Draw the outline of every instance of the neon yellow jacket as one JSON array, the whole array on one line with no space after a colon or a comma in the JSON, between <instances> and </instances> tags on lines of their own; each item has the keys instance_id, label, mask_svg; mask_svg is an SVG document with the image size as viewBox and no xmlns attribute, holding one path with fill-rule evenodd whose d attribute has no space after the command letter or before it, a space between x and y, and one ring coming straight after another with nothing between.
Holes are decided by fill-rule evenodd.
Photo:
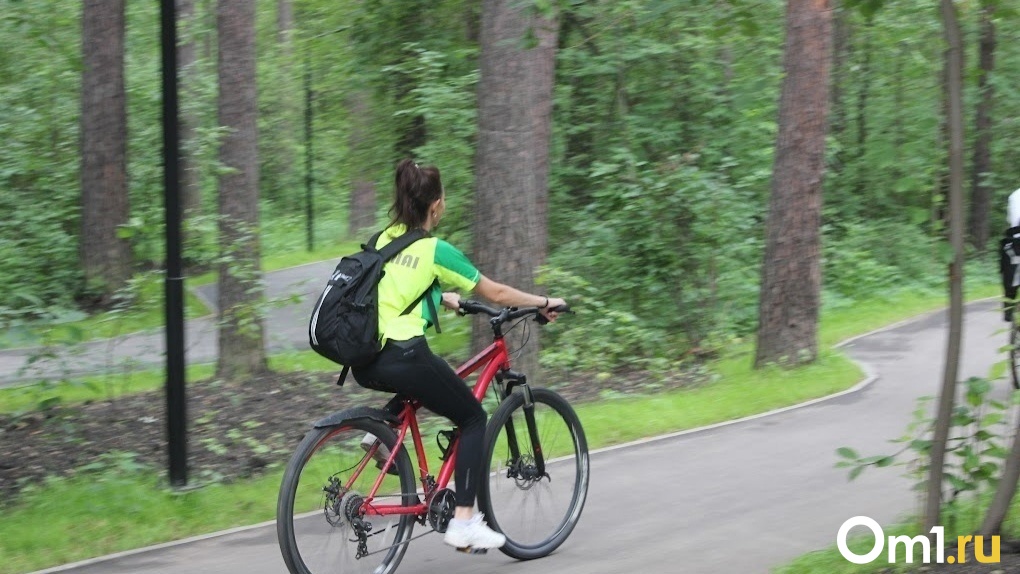
<instances>
[{"instance_id":1,"label":"neon yellow jacket","mask_svg":"<svg viewBox=\"0 0 1020 574\"><path fill-rule=\"evenodd\" d=\"M424 298L406 314L401 314L426 290L430 291L424 296L432 298L436 309L440 308L443 289L467 292L473 290L481 278L481 274L464 254L446 241L433 237L427 237L415 242L385 265L385 273L378 285L379 331L383 344L390 339L404 341L424 334L427 329L437 323L437 317L432 317ZM386 229L379 237L376 248L381 248L407 231L406 225L396 224Z\"/></svg>"}]
</instances>

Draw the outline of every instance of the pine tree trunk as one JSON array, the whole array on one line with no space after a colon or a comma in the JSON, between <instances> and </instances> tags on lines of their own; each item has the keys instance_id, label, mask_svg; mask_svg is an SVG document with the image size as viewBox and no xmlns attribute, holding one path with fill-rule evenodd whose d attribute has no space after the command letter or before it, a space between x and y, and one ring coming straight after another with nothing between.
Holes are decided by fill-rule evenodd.
<instances>
[{"instance_id":1,"label":"pine tree trunk","mask_svg":"<svg viewBox=\"0 0 1020 574\"><path fill-rule=\"evenodd\" d=\"M872 19L868 18L861 35L863 39L863 44L860 51L861 55L859 81L856 105L856 122L857 136L854 162L856 174L854 187L856 197L866 197L870 184L869 180L873 170L866 160L869 131L868 122L868 102L872 80L872 39L875 33ZM869 207L865 206L861 211L867 213Z\"/></svg>"},{"instance_id":2,"label":"pine tree trunk","mask_svg":"<svg viewBox=\"0 0 1020 574\"><path fill-rule=\"evenodd\" d=\"M303 121L305 96L301 87L301 64L295 50L294 10L292 0L277 0L277 34L280 65L283 71L276 74L274 82L278 84L275 88L279 106L271 112L275 119L271 125L276 141L271 152L274 156L272 169L276 172L274 189L268 191L274 199L281 199L285 202L297 205L298 190L301 184L299 149ZM290 73L291 69L298 73Z\"/></svg>"},{"instance_id":3,"label":"pine tree trunk","mask_svg":"<svg viewBox=\"0 0 1020 574\"><path fill-rule=\"evenodd\" d=\"M81 170L82 208L81 259L88 293L102 307L110 306L116 291L126 285L131 276L132 266L131 246L128 240L118 237L118 227L127 223L129 216L129 204L126 163L127 143L127 122L124 71L125 0L85 0L82 14L82 50L83 56L81 132Z\"/></svg>"},{"instance_id":4,"label":"pine tree trunk","mask_svg":"<svg viewBox=\"0 0 1020 574\"><path fill-rule=\"evenodd\" d=\"M833 31L833 52L830 93L830 110L829 133L839 141L844 134L848 124L845 92L847 88L849 64L851 48L850 36L851 32L850 24L847 20L847 12L845 8L841 7L834 12ZM844 170L847 155L840 145L833 159L832 170L838 174Z\"/></svg>"},{"instance_id":5,"label":"pine tree trunk","mask_svg":"<svg viewBox=\"0 0 1020 574\"><path fill-rule=\"evenodd\" d=\"M277 24L278 42L283 45L285 51L292 52L291 38L294 26L293 7L291 0L277 0Z\"/></svg>"},{"instance_id":6,"label":"pine tree trunk","mask_svg":"<svg viewBox=\"0 0 1020 574\"><path fill-rule=\"evenodd\" d=\"M759 368L770 363L795 364L814 362L818 352L817 333L821 284L820 251L820 228L827 114L829 68L831 61L831 10L828 0L788 0L786 15L787 38L784 53L784 77L779 112L779 127L773 173L760 299L759 325L755 366Z\"/></svg>"},{"instance_id":7,"label":"pine tree trunk","mask_svg":"<svg viewBox=\"0 0 1020 574\"><path fill-rule=\"evenodd\" d=\"M595 124L592 119L590 110L597 108L599 95L602 91L601 78L595 75L575 74L568 78L571 96L570 115L567 121L573 127L565 136L562 164L570 169L562 177L562 183L566 186L569 195L580 209L592 201L589 175L595 156L596 141ZM565 14L561 32L567 42L579 41L573 38L589 38L592 33L588 28L592 21L577 14ZM597 58L601 55L597 43L581 40L590 56Z\"/></svg>"},{"instance_id":8,"label":"pine tree trunk","mask_svg":"<svg viewBox=\"0 0 1020 574\"><path fill-rule=\"evenodd\" d=\"M370 147L372 120L370 101L370 93L366 90L355 88L347 99L349 124L348 147L353 158L357 158L352 161L352 172L348 227L348 236L352 239L365 242L376 227L376 189L372 171L372 162L365 152Z\"/></svg>"},{"instance_id":9,"label":"pine tree trunk","mask_svg":"<svg viewBox=\"0 0 1020 574\"><path fill-rule=\"evenodd\" d=\"M930 470L922 532L928 532L939 523L941 506L945 456L956 392L963 325L963 276L965 215L963 191L964 168L963 163L963 151L964 139L962 103L963 79L963 57L961 33L953 0L941 0L941 10L947 48L945 54L946 68L947 117L949 152L949 206L950 240L954 255L949 267L950 300L948 337L943 378L930 454Z\"/></svg>"},{"instance_id":10,"label":"pine tree trunk","mask_svg":"<svg viewBox=\"0 0 1020 574\"><path fill-rule=\"evenodd\" d=\"M1014 498L1020 478L1020 426L1014 434L1012 447L1004 465L993 499L988 508L978 533L987 539L991 536L1001 534L1004 521Z\"/></svg>"},{"instance_id":11,"label":"pine tree trunk","mask_svg":"<svg viewBox=\"0 0 1020 574\"><path fill-rule=\"evenodd\" d=\"M993 18L994 5L986 0L980 12L979 67L978 88L980 98L976 110L975 133L971 195L971 212L969 233L972 244L979 250L984 250L988 243L991 229L989 219L991 192L987 179L992 170L991 162L992 124L992 112L994 101L994 88L989 80L994 68L994 59L996 43Z\"/></svg>"},{"instance_id":12,"label":"pine tree trunk","mask_svg":"<svg viewBox=\"0 0 1020 574\"><path fill-rule=\"evenodd\" d=\"M217 376L229 380L236 380L266 371L262 314L263 296L259 258L258 217L259 196L258 187L256 61L255 38L255 6L247 0L219 0L217 18L218 37L219 123L227 130L220 147L220 163L228 171L219 177L220 243L223 259L219 271L219 354Z\"/></svg>"},{"instance_id":13,"label":"pine tree trunk","mask_svg":"<svg viewBox=\"0 0 1020 574\"><path fill-rule=\"evenodd\" d=\"M482 14L479 101L479 124L476 166L476 203L474 227L474 260L486 276L527 291L535 292L535 273L546 258L547 226L548 169L555 54L558 34L557 22L536 15L513 0L485 0ZM524 371L537 378L538 329L531 328L531 343L517 362ZM476 321L473 340L475 348L491 342L491 331L483 321ZM522 43L529 30L534 34L535 45L522 48Z\"/></svg>"}]
</instances>

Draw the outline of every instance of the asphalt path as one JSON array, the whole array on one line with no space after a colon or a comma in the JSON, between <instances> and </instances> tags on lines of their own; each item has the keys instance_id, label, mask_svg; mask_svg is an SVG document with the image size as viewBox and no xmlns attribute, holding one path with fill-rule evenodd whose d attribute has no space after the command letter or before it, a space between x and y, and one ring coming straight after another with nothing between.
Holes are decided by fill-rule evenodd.
<instances>
[{"instance_id":1,"label":"asphalt path","mask_svg":"<svg viewBox=\"0 0 1020 574\"><path fill-rule=\"evenodd\" d=\"M161 328L146 332L126 334L112 339L96 341L72 347L34 348L0 350L0 387L24 384L42 379L57 380L75 375L157 368L165 364L165 334ZM324 261L294 267L265 274L266 312L266 352L308 348L307 324L312 307L337 261ZM214 315L187 321L185 334L186 360L189 365L215 362L218 351L216 321ZM215 310L217 306L217 287L214 283L191 289L209 308ZM51 350L53 356L45 356Z\"/></svg>"},{"instance_id":2,"label":"asphalt path","mask_svg":"<svg viewBox=\"0 0 1020 574\"><path fill-rule=\"evenodd\" d=\"M866 515L886 525L917 511L919 501L899 468L874 469L848 483L845 470L835 468L835 448L848 445L865 454L889 454L896 448L887 441L903 435L919 396L935 396L941 381L946 340L945 312L928 315L849 342L844 348L868 371L868 379L849 392L813 404L732 423L603 450L592 454L592 479L586 508L571 538L554 554L537 561L516 562L495 551L483 556L468 556L451 551L435 533L412 543L398 571L403 574L549 573L566 574L681 573L763 573L808 551L833 545L840 525L851 516ZM286 572L276 542L274 526L269 524L55 570L80 574L277 574ZM961 377L986 376L1006 338L997 302L986 301L968 305ZM1008 381L998 380L993 394L1006 399Z\"/></svg>"}]
</instances>

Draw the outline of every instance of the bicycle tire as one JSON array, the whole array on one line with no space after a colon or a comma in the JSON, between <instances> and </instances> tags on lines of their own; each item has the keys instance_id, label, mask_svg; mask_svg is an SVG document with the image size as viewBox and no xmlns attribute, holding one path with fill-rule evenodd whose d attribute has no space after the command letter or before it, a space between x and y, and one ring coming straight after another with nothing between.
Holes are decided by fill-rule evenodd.
<instances>
[{"instance_id":1,"label":"bicycle tire","mask_svg":"<svg viewBox=\"0 0 1020 574\"><path fill-rule=\"evenodd\" d=\"M283 557L290 574L359 574L364 573L393 574L403 557L412 534L415 517L410 515L363 517L372 526L366 537L366 548L371 554L358 559L357 527L349 516L357 512L351 509L359 507L358 497L367 494L380 473L370 459L358 475L357 468L369 454L359 445L366 433L371 433L390 449L396 444L396 435L388 424L362 417L340 420L333 425L313 429L304 437L287 465L281 484L277 508L277 535ZM385 481L376 500L386 504L414 505L418 501L413 471L407 450L402 445L394 461L397 477ZM349 490L342 487L351 481ZM312 504L317 495L319 504Z\"/></svg>"},{"instance_id":2,"label":"bicycle tire","mask_svg":"<svg viewBox=\"0 0 1020 574\"><path fill-rule=\"evenodd\" d=\"M1020 389L1020 308L1014 307L1012 315L1012 322L1010 332L1010 344L1009 348L1010 368L1011 379L1014 389Z\"/></svg>"},{"instance_id":3,"label":"bicycle tire","mask_svg":"<svg viewBox=\"0 0 1020 574\"><path fill-rule=\"evenodd\" d=\"M506 544L500 550L508 556L521 560L541 558L551 553L565 541L579 520L586 499L590 476L590 464L586 439L579 419L567 401L553 391L535 388L532 392L541 451L547 455L546 478L528 479L514 473L515 463L531 464L534 469L534 455L524 414L524 393L513 393L495 410L486 429L483 459L489 461L490 474L482 483L478 493L479 503L491 527L507 536ZM521 450L520 461L512 461L507 440L511 427Z\"/></svg>"}]
</instances>

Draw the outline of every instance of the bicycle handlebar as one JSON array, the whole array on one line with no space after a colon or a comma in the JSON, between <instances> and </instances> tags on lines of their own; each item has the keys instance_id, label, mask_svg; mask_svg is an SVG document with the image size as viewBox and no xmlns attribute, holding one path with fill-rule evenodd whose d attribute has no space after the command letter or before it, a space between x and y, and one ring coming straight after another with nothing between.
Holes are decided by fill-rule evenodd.
<instances>
[{"instance_id":1,"label":"bicycle handlebar","mask_svg":"<svg viewBox=\"0 0 1020 574\"><path fill-rule=\"evenodd\" d=\"M544 308L536 307L524 307L518 308L514 307L498 308L473 300L460 300L460 312L465 315L474 314L485 314L493 318L492 322L494 326L499 325L512 320L531 315L535 315L537 321L542 325L549 321L540 313ZM562 305L549 309L552 311L562 313L568 313L572 312L568 305Z\"/></svg>"}]
</instances>

